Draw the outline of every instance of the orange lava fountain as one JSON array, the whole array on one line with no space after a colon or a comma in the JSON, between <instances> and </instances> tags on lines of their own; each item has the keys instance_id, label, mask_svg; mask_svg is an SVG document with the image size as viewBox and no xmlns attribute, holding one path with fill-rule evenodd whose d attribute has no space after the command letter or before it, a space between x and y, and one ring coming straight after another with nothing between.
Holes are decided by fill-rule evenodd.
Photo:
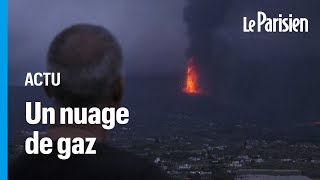
<instances>
[{"instance_id":1,"label":"orange lava fountain","mask_svg":"<svg viewBox=\"0 0 320 180\"><path fill-rule=\"evenodd\" d=\"M201 91L198 84L198 78L199 78L197 73L196 68L194 64L194 57L190 57L188 61L186 77L183 89L183 92L188 93L186 94L196 95L201 93Z\"/></svg>"}]
</instances>

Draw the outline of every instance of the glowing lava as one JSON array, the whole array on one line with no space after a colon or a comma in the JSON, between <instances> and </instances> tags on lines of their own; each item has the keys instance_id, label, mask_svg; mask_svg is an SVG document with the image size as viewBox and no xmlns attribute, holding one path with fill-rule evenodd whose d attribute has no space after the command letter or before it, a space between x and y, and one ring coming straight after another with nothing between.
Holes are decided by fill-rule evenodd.
<instances>
[{"instance_id":1,"label":"glowing lava","mask_svg":"<svg viewBox=\"0 0 320 180\"><path fill-rule=\"evenodd\" d=\"M201 93L201 91L198 84L198 78L199 78L197 73L196 68L194 64L194 57L190 57L188 61L186 77L183 89L183 93L184 92L188 94L196 95Z\"/></svg>"}]
</instances>

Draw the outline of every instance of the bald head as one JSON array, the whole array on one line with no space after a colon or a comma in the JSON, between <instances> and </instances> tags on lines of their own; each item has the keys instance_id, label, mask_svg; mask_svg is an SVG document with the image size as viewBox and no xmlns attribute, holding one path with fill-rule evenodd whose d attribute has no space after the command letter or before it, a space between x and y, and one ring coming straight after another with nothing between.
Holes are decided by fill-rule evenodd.
<instances>
[{"instance_id":1,"label":"bald head","mask_svg":"<svg viewBox=\"0 0 320 180\"><path fill-rule=\"evenodd\" d=\"M104 27L85 24L78 24L70 27L64 30L56 36L49 48L47 66L49 72L61 72L61 82L59 87L50 87L49 91L49 95L55 98L60 104L71 106L88 106L98 104L100 100L112 101L119 88L117 84L121 76L122 55L120 47L113 36Z\"/></svg>"}]
</instances>

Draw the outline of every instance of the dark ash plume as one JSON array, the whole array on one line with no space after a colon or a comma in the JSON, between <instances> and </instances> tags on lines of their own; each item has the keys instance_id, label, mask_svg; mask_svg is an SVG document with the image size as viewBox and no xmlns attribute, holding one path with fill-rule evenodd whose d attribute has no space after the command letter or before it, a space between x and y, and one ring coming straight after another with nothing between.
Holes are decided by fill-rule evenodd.
<instances>
[{"instance_id":1,"label":"dark ash plume","mask_svg":"<svg viewBox=\"0 0 320 180\"><path fill-rule=\"evenodd\" d=\"M223 57L218 57L221 56L214 53L219 47L219 42L215 40L214 34L222 25L224 21L225 14L229 5L231 1L229 0L188 0L188 4L184 10L184 19L187 26L187 34L189 37L189 47L187 50L187 57L193 56L195 59L195 63L199 71L200 77L200 84L203 89L208 93L216 97L221 96L223 89L223 81L222 79L224 71L224 62Z\"/></svg>"}]
</instances>

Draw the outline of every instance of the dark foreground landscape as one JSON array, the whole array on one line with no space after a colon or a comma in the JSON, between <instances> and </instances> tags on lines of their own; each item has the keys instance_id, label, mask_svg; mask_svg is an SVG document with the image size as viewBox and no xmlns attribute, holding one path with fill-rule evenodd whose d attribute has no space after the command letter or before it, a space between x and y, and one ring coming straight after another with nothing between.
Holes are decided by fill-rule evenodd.
<instances>
[{"instance_id":1,"label":"dark foreground landscape","mask_svg":"<svg viewBox=\"0 0 320 180\"><path fill-rule=\"evenodd\" d=\"M125 126L118 125L115 129L108 132L108 143L116 147L130 151L147 158L157 164L171 176L181 179L185 178L196 179L232 179L244 176L261 174L271 176L276 175L291 176L296 179L313 178L320 178L320 127L316 121L300 119L284 119L284 117L293 117L295 115L278 112L270 113L254 110L250 114L250 107L229 103L219 103L213 98L209 96L190 96L182 94L179 88L163 88L163 84L157 82L128 80L127 83L124 104L130 111L130 123ZM11 86L9 92L9 163L13 161L16 156L24 150L23 146L25 138L34 130L45 131L46 126L31 126L26 124L24 117L25 101L40 101L45 105L50 105L41 88L30 88ZM176 87L169 81L157 81L166 83L167 87ZM280 122L279 118L283 118Z\"/></svg>"}]
</instances>

